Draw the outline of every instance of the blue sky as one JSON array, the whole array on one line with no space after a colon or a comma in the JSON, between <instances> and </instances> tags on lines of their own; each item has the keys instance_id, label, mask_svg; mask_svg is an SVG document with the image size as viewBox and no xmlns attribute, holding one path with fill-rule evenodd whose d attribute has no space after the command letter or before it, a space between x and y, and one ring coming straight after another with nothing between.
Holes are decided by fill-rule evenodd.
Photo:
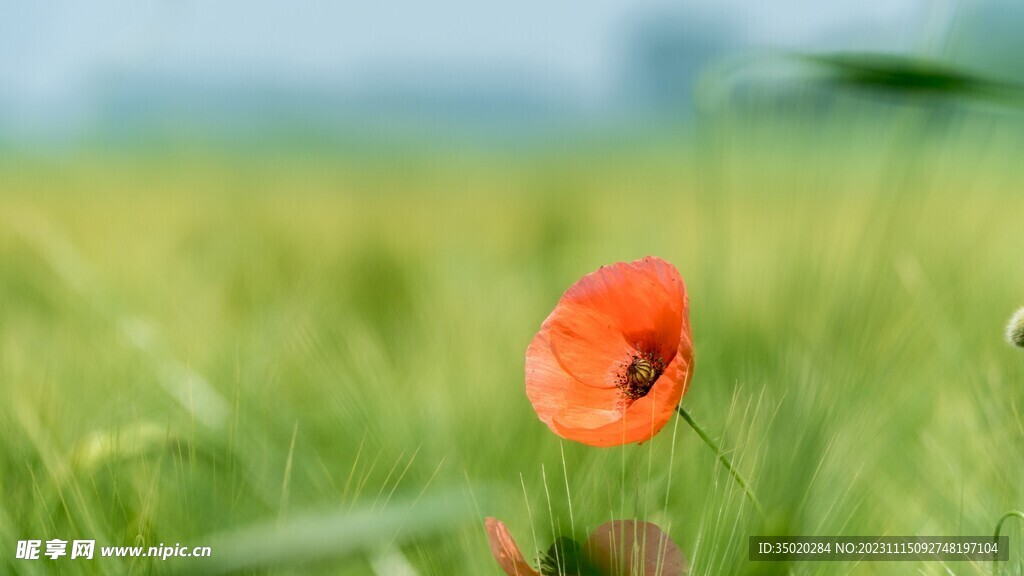
<instances>
[{"instance_id":1,"label":"blue sky","mask_svg":"<svg viewBox=\"0 0 1024 576\"><path fill-rule=\"evenodd\" d=\"M953 4L916 0L778 0L771 2L724 0L704 3L624 0L486 2L479 0L276 1L120 0L94 2L79 0L33 0L0 7L0 103L26 121L87 115L91 96L103 82L138 74L257 79L298 86L357 85L387 70L439 69L520 71L560 80L584 98L598 98L610 85L615 57L632 22L656 13L693 14L695 19L716 20L736 30L748 42L758 46L803 47L845 43L861 49L903 47L921 48L931 29L941 30Z\"/></svg>"}]
</instances>

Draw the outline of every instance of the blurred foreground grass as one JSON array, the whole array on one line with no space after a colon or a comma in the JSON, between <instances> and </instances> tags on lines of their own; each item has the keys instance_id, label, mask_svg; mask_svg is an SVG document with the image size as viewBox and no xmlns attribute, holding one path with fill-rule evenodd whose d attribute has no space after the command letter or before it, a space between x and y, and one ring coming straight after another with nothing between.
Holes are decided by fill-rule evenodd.
<instances>
[{"instance_id":1,"label":"blurred foreground grass","mask_svg":"<svg viewBox=\"0 0 1024 576\"><path fill-rule=\"evenodd\" d=\"M667 529L691 559L694 574L985 574L989 566L925 564L753 564L746 561L748 536L756 534L931 535L988 534L1004 510L1024 507L1024 356L1001 341L1004 320L1024 299L1024 163L1020 163L1024 131L1000 127L1000 121L946 123L939 133L924 129L928 114L906 113L895 122L722 121L693 144L628 142L567 152L512 155L415 153L380 160L321 154L248 157L187 151L0 160L0 566L18 573L115 574L217 571L286 574L498 574L482 531L484 514L505 519L529 556L560 533L581 535L610 518L644 517ZM561 442L537 420L523 392L523 351L566 286L604 263L659 254L678 265L689 287L697 352L696 377L683 403L744 469L770 514L760 520L692 431L680 422L641 447L602 450ZM97 545L211 545L213 560L13 560L17 539L97 539ZM1023 545L1013 527L1014 559Z\"/></svg>"}]
</instances>

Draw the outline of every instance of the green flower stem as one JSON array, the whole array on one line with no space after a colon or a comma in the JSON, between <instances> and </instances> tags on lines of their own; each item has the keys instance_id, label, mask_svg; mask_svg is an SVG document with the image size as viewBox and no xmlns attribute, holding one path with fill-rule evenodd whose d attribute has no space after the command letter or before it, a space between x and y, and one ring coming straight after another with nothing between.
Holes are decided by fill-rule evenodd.
<instances>
[{"instance_id":1,"label":"green flower stem","mask_svg":"<svg viewBox=\"0 0 1024 576\"><path fill-rule=\"evenodd\" d=\"M676 409L678 413L694 430L704 442L716 455L719 461L730 473L735 480L743 489L747 497L751 502L757 511L763 516L765 515L764 509L747 482L716 443L706 432L680 404Z\"/></svg>"},{"instance_id":2,"label":"green flower stem","mask_svg":"<svg viewBox=\"0 0 1024 576\"><path fill-rule=\"evenodd\" d=\"M1024 512L1012 510L1003 514L999 519L996 525L994 536L995 541L997 541L1001 534L1002 527L1006 520L1015 517L1024 521ZM999 561L993 559L993 564L992 575L997 576L1000 571L1000 566Z\"/></svg>"}]
</instances>

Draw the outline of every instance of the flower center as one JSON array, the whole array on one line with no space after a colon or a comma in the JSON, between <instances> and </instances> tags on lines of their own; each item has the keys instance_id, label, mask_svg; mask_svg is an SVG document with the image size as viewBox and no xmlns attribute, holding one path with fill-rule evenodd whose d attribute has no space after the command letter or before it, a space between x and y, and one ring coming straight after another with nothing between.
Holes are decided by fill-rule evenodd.
<instances>
[{"instance_id":1,"label":"flower center","mask_svg":"<svg viewBox=\"0 0 1024 576\"><path fill-rule=\"evenodd\" d=\"M665 365L661 358L652 353L644 353L639 355L634 355L620 378L619 387L624 397L630 400L636 400L647 395L653 385L663 372Z\"/></svg>"},{"instance_id":2,"label":"flower center","mask_svg":"<svg viewBox=\"0 0 1024 576\"><path fill-rule=\"evenodd\" d=\"M580 544L570 538L560 536L540 558L540 571L542 576L594 576L600 573L594 568Z\"/></svg>"}]
</instances>

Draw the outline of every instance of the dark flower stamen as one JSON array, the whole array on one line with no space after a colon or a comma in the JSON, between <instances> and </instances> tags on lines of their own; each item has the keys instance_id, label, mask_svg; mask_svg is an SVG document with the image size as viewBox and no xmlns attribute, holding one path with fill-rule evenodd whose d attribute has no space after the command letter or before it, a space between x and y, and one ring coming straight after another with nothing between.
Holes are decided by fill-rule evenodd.
<instances>
[{"instance_id":1,"label":"dark flower stamen","mask_svg":"<svg viewBox=\"0 0 1024 576\"><path fill-rule=\"evenodd\" d=\"M665 365L661 358L652 353L645 353L641 355L634 355L630 363L626 368L620 379L619 387L624 397L629 400L636 400L647 395L653 385L664 371Z\"/></svg>"},{"instance_id":2,"label":"dark flower stamen","mask_svg":"<svg viewBox=\"0 0 1024 576\"><path fill-rule=\"evenodd\" d=\"M540 571L543 576L596 576L600 574L591 564L578 542L566 537L559 537L540 558Z\"/></svg>"}]
</instances>

